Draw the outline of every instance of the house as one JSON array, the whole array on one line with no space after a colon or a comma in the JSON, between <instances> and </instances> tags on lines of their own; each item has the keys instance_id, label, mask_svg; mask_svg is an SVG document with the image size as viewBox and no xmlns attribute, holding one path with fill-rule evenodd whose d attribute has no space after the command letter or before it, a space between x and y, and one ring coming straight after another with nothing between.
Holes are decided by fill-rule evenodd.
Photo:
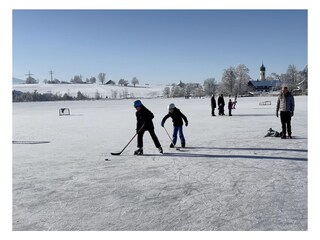
<instances>
[{"instance_id":1,"label":"house","mask_svg":"<svg viewBox=\"0 0 320 240\"><path fill-rule=\"evenodd\" d=\"M110 79L107 83L106 81L106 85L115 85L115 82L111 80Z\"/></svg>"},{"instance_id":2,"label":"house","mask_svg":"<svg viewBox=\"0 0 320 240\"><path fill-rule=\"evenodd\" d=\"M183 88L184 88L186 84L184 83L180 80L179 84L176 85L180 87Z\"/></svg>"},{"instance_id":3,"label":"house","mask_svg":"<svg viewBox=\"0 0 320 240\"><path fill-rule=\"evenodd\" d=\"M257 80L255 81L249 81L248 84L248 91L252 92L253 91L263 91L268 92L272 90L278 89L280 85L280 81L278 80L267 80L261 81Z\"/></svg>"},{"instance_id":4,"label":"house","mask_svg":"<svg viewBox=\"0 0 320 240\"><path fill-rule=\"evenodd\" d=\"M262 66L260 68L260 79L255 81L253 80L248 82L248 90L249 92L262 91L268 92L272 90L278 89L280 86L280 81L278 80L266 80L265 75L266 77L266 69L263 63Z\"/></svg>"}]
</instances>

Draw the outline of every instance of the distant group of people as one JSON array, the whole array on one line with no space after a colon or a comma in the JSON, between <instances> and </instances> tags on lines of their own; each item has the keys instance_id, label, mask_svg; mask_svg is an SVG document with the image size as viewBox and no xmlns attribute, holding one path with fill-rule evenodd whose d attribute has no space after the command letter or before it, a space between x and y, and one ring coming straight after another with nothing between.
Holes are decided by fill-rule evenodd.
<instances>
[{"instance_id":1,"label":"distant group of people","mask_svg":"<svg viewBox=\"0 0 320 240\"><path fill-rule=\"evenodd\" d=\"M160 153L164 153L162 147L155 133L154 129L153 120L154 116L152 112L144 106L140 100L134 101L134 106L136 110L137 127L136 129L138 137L137 140L137 145L138 149L133 153L136 155L143 155L143 134L148 130L155 145L158 149ZM276 116L279 117L279 110L282 128L282 132L280 134L282 139L287 138L288 133L288 138L292 138L291 122L291 118L294 114L294 107L295 107L293 95L289 92L287 87L283 87L277 101L276 112ZM168 118L172 118L173 126L173 137L169 148L174 148L177 142L178 135L183 149L186 145L185 138L183 132L183 123L188 127L188 120L186 116L176 107L174 103L168 104L168 113L162 118L161 125L163 128L165 123ZM223 94L220 94L217 101L218 107L219 115L224 115L224 108L225 104ZM215 109L217 106L216 101L213 94L211 98L211 115L215 117ZM229 116L233 116L231 115L232 109L235 109L236 102L237 96L233 102L230 97L228 104Z\"/></svg>"},{"instance_id":2,"label":"distant group of people","mask_svg":"<svg viewBox=\"0 0 320 240\"><path fill-rule=\"evenodd\" d=\"M217 101L218 103L218 114L221 115L225 115L224 111L225 103L224 99L223 94L220 94ZM235 106L237 102L236 100L237 98L237 96L236 96L234 101L231 100L231 97L228 102L228 106L229 116L232 116L232 109L235 109ZM215 110L217 106L216 102L215 97L216 96L212 95L211 100L211 114L212 116L216 116L215 114Z\"/></svg>"}]
</instances>

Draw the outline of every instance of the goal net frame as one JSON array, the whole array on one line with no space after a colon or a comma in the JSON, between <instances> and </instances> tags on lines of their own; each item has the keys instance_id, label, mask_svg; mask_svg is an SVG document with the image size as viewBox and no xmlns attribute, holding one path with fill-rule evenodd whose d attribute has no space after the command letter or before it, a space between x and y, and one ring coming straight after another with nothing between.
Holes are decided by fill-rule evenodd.
<instances>
[{"instance_id":1,"label":"goal net frame","mask_svg":"<svg viewBox=\"0 0 320 240\"><path fill-rule=\"evenodd\" d=\"M66 116L70 115L70 109L68 108L60 108L59 111L59 116Z\"/></svg>"}]
</instances>

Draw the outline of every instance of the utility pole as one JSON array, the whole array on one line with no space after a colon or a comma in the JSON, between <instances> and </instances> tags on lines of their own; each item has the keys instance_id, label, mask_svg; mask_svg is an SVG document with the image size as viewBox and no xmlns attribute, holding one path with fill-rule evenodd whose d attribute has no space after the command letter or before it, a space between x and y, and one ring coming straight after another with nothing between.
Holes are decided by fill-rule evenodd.
<instances>
[{"instance_id":1,"label":"utility pole","mask_svg":"<svg viewBox=\"0 0 320 240\"><path fill-rule=\"evenodd\" d=\"M35 75L30 73L30 72L30 69L28 74L24 74L29 77L27 78L30 79L31 77L31 75Z\"/></svg>"},{"instance_id":2,"label":"utility pole","mask_svg":"<svg viewBox=\"0 0 320 240\"><path fill-rule=\"evenodd\" d=\"M27 80L26 78L26 83L33 83L33 78L31 76L35 74L31 74L30 71L29 69L29 73L24 75L28 76Z\"/></svg>"},{"instance_id":3,"label":"utility pole","mask_svg":"<svg viewBox=\"0 0 320 240\"><path fill-rule=\"evenodd\" d=\"M51 83L53 80L53 73L54 73L51 69L49 72L51 76Z\"/></svg>"}]
</instances>

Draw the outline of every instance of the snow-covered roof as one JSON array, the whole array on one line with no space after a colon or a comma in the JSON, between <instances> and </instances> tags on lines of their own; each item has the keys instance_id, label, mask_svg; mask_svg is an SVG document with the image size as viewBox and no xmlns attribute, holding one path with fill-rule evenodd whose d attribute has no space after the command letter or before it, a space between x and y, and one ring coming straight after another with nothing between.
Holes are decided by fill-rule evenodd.
<instances>
[{"instance_id":1,"label":"snow-covered roof","mask_svg":"<svg viewBox=\"0 0 320 240\"><path fill-rule=\"evenodd\" d=\"M249 84L251 83L254 87L275 87L281 82L278 80L266 80L260 81L256 80L258 81L249 81L248 85Z\"/></svg>"}]
</instances>

